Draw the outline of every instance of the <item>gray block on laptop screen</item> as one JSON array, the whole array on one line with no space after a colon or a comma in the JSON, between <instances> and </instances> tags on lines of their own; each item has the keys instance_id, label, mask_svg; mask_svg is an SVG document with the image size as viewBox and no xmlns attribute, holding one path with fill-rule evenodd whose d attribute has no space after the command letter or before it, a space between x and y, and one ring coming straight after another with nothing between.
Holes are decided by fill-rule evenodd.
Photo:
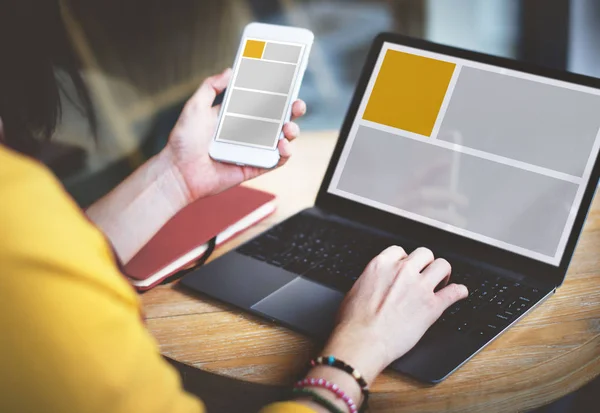
<instances>
[{"instance_id":1,"label":"gray block on laptop screen","mask_svg":"<svg viewBox=\"0 0 600 413\"><path fill-rule=\"evenodd\" d=\"M263 59L272 60L282 62L293 63L297 63L299 59L301 51L301 46L297 46L274 43L268 42L266 45L265 50L263 55Z\"/></svg>"},{"instance_id":2,"label":"gray block on laptop screen","mask_svg":"<svg viewBox=\"0 0 600 413\"><path fill-rule=\"evenodd\" d=\"M485 159L457 152L427 143L367 127L360 126L338 185L339 189L352 194L482 235L549 256L554 256L578 187L572 183ZM457 176L452 183L452 175Z\"/></svg>"},{"instance_id":3,"label":"gray block on laptop screen","mask_svg":"<svg viewBox=\"0 0 600 413\"><path fill-rule=\"evenodd\" d=\"M600 127L600 96L473 68L463 67L461 71L440 130L438 139L459 143L468 147L580 177L582 176ZM456 142L458 136L461 142Z\"/></svg>"},{"instance_id":4,"label":"gray block on laptop screen","mask_svg":"<svg viewBox=\"0 0 600 413\"><path fill-rule=\"evenodd\" d=\"M234 89L233 88L232 93L227 109L227 113L233 113L250 116L279 120L283 117L284 112L288 97L284 96Z\"/></svg>"},{"instance_id":5,"label":"gray block on laptop screen","mask_svg":"<svg viewBox=\"0 0 600 413\"><path fill-rule=\"evenodd\" d=\"M240 65L234 86L244 88L270 92L288 94L292 84L296 68L295 65L284 64L253 59L242 59Z\"/></svg>"},{"instance_id":6,"label":"gray block on laptop screen","mask_svg":"<svg viewBox=\"0 0 600 413\"><path fill-rule=\"evenodd\" d=\"M226 116L219 135L219 140L224 140L269 147L273 147L279 135L279 123L269 122L252 119L242 118L230 116Z\"/></svg>"}]
</instances>

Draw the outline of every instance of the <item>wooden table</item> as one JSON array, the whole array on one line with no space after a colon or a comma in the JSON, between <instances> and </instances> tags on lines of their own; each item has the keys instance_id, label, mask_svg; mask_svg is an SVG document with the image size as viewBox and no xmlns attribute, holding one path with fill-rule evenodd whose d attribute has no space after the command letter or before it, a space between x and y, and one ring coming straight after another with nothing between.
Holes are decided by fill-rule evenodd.
<instances>
[{"instance_id":1,"label":"wooden table","mask_svg":"<svg viewBox=\"0 0 600 413\"><path fill-rule=\"evenodd\" d=\"M600 373L600 201L595 200L566 281L557 294L520 322L441 384L430 386L418 383L393 372L386 372L374 384L371 406L373 412L506 412L526 410L546 404L581 387ZM163 354L181 362L212 372L248 381L269 384L288 384L300 372L309 356L318 351L307 338L211 300L194 297L168 285L159 287L142 296L149 328L158 341ZM215 251L215 258L303 208L312 205L337 137L336 133L304 134L296 143L294 158L284 167L247 184L278 194L278 210L272 217Z\"/></svg>"}]
</instances>

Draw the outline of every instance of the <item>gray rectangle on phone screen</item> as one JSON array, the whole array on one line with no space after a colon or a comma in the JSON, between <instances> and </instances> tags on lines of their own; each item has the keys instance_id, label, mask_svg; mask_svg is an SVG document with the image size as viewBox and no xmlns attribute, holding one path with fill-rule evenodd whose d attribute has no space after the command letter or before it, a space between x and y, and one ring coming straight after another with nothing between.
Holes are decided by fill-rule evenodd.
<instances>
[{"instance_id":1,"label":"gray rectangle on phone screen","mask_svg":"<svg viewBox=\"0 0 600 413\"><path fill-rule=\"evenodd\" d=\"M578 188L577 184L503 164L379 130L361 126L353 143L338 185L338 189L387 205L504 242L549 256L554 257Z\"/></svg>"},{"instance_id":2,"label":"gray rectangle on phone screen","mask_svg":"<svg viewBox=\"0 0 600 413\"><path fill-rule=\"evenodd\" d=\"M461 71L437 139L460 144L475 149L554 170L579 177L582 177L600 127L600 96L557 86L472 68L464 66Z\"/></svg>"},{"instance_id":3,"label":"gray rectangle on phone screen","mask_svg":"<svg viewBox=\"0 0 600 413\"><path fill-rule=\"evenodd\" d=\"M234 86L268 92L287 94L289 93L295 75L296 65L292 65L253 59L247 59L243 58L240 63Z\"/></svg>"},{"instance_id":4,"label":"gray rectangle on phone screen","mask_svg":"<svg viewBox=\"0 0 600 413\"><path fill-rule=\"evenodd\" d=\"M299 59L301 50L301 46L296 46L267 42L264 53L262 58L268 60L272 60L282 62L293 63L297 63Z\"/></svg>"},{"instance_id":5,"label":"gray rectangle on phone screen","mask_svg":"<svg viewBox=\"0 0 600 413\"><path fill-rule=\"evenodd\" d=\"M285 96L268 94L243 90L233 89L226 112L244 115L271 119L276 120L280 120L283 115L287 101L287 97Z\"/></svg>"},{"instance_id":6,"label":"gray rectangle on phone screen","mask_svg":"<svg viewBox=\"0 0 600 413\"><path fill-rule=\"evenodd\" d=\"M225 116L219 135L217 140L224 140L267 147L272 148L279 137L279 123L269 122L253 119L242 118L230 116Z\"/></svg>"}]
</instances>

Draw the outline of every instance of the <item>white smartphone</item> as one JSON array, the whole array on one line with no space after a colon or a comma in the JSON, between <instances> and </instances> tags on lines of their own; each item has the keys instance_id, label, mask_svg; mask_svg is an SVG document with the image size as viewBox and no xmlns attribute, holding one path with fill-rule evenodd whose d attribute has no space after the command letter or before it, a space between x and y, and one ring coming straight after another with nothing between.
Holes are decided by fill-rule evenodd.
<instances>
[{"instance_id":1,"label":"white smartphone","mask_svg":"<svg viewBox=\"0 0 600 413\"><path fill-rule=\"evenodd\" d=\"M282 127L291 118L291 106L297 98L314 38L313 33L306 29L256 23L251 23L245 28L233 69L233 76L224 96L217 128L209 152L210 156L217 161L266 168L275 167L279 161L278 141L283 137Z\"/></svg>"}]
</instances>

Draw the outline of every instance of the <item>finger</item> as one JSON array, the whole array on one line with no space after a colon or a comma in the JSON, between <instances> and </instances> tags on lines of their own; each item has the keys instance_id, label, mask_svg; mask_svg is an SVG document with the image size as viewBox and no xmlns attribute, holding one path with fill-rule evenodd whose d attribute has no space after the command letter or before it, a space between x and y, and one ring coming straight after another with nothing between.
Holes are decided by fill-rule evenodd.
<instances>
[{"instance_id":1,"label":"finger","mask_svg":"<svg viewBox=\"0 0 600 413\"><path fill-rule=\"evenodd\" d=\"M406 253L403 248L396 246L390 246L381 253L371 260L353 288L357 290L357 294L364 294L371 297L368 301L377 306L385 296L389 294L390 289L398 275L402 260L406 257Z\"/></svg>"},{"instance_id":2,"label":"finger","mask_svg":"<svg viewBox=\"0 0 600 413\"><path fill-rule=\"evenodd\" d=\"M270 170L268 169L261 168L249 166L244 166L242 167L241 167L243 172L244 180L245 181L253 179L266 173ZM227 165L233 168L240 168L239 166L233 165Z\"/></svg>"},{"instance_id":3,"label":"finger","mask_svg":"<svg viewBox=\"0 0 600 413\"><path fill-rule=\"evenodd\" d=\"M282 165L291 157L292 153L292 146L291 142L285 139L281 139L278 144L278 148L280 155L280 164Z\"/></svg>"},{"instance_id":4,"label":"finger","mask_svg":"<svg viewBox=\"0 0 600 413\"><path fill-rule=\"evenodd\" d=\"M302 100L297 100L293 103L292 108L292 120L294 120L306 114L307 107L305 102Z\"/></svg>"},{"instance_id":5,"label":"finger","mask_svg":"<svg viewBox=\"0 0 600 413\"><path fill-rule=\"evenodd\" d=\"M298 125L297 124L293 122L288 122L290 123L285 124L283 128L284 136L288 141L292 141L298 137L300 133L300 129Z\"/></svg>"},{"instance_id":6,"label":"finger","mask_svg":"<svg viewBox=\"0 0 600 413\"><path fill-rule=\"evenodd\" d=\"M447 260L440 258L435 260L423 270L422 274L427 283L429 284L432 290L436 287L442 282L444 287L449 279L451 272L451 266Z\"/></svg>"},{"instance_id":7,"label":"finger","mask_svg":"<svg viewBox=\"0 0 600 413\"><path fill-rule=\"evenodd\" d=\"M453 304L467 297L468 295L468 290L466 286L458 284L450 284L434 294L438 297L440 304L440 314Z\"/></svg>"},{"instance_id":8,"label":"finger","mask_svg":"<svg viewBox=\"0 0 600 413\"><path fill-rule=\"evenodd\" d=\"M212 107L214 101L217 95L223 92L228 85L231 79L232 72L229 68L221 73L205 79L201 85L189 101L204 107Z\"/></svg>"},{"instance_id":9,"label":"finger","mask_svg":"<svg viewBox=\"0 0 600 413\"><path fill-rule=\"evenodd\" d=\"M407 255L403 248L396 246L390 246L375 257L370 261L365 270L366 278L375 277L379 280L386 278L391 282L391 279L395 277L397 272L395 270L399 265L399 264Z\"/></svg>"},{"instance_id":10,"label":"finger","mask_svg":"<svg viewBox=\"0 0 600 413\"><path fill-rule=\"evenodd\" d=\"M395 261L399 261L407 257L407 255L405 251L402 247L393 245L387 248L378 255L382 257L389 258Z\"/></svg>"},{"instance_id":11,"label":"finger","mask_svg":"<svg viewBox=\"0 0 600 413\"><path fill-rule=\"evenodd\" d=\"M410 262L419 273L434 260L434 256L431 250L421 247L413 251L406 259L406 261Z\"/></svg>"}]
</instances>

